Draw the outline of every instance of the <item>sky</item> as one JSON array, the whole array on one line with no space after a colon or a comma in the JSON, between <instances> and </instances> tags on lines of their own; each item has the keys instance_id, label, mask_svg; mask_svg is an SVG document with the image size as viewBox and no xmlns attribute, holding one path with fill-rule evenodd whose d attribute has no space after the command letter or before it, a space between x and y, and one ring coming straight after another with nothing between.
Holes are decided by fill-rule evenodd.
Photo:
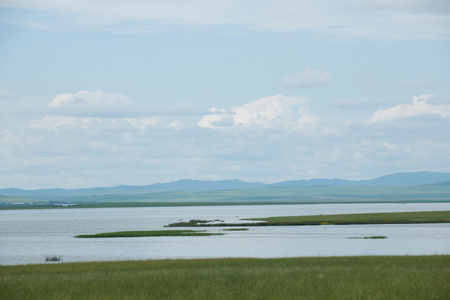
<instances>
[{"instance_id":1,"label":"sky","mask_svg":"<svg viewBox=\"0 0 450 300\"><path fill-rule=\"evenodd\" d=\"M419 171L450 172L450 2L446 0L344 0L340 1L288 0L169 0L111 0L0 0L0 188L73 188L124 185L145 185L182 179L216 180L237 179L270 183L291 180L318 178L368 179L392 173Z\"/></svg>"}]
</instances>

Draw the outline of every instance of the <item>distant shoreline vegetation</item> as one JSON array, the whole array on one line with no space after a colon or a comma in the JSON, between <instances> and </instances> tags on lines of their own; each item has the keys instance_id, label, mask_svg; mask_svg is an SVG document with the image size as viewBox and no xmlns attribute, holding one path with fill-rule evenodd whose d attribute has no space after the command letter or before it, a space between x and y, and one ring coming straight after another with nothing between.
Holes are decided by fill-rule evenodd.
<instances>
[{"instance_id":1,"label":"distant shoreline vegetation","mask_svg":"<svg viewBox=\"0 0 450 300\"><path fill-rule=\"evenodd\" d=\"M431 200L395 201L381 200L373 201L369 200L365 201L354 201L350 200L342 201L316 200L318 201L281 201L277 202L271 201L257 201L247 202L243 201L229 202L105 202L87 203L67 205L36 205L32 204L0 205L0 210L11 210L34 209L67 209L90 208L120 208L125 207L129 208L134 207L181 207L204 206L241 206L264 205L300 205L323 204L364 204L387 203L395 203L399 204L414 203L450 203L450 197L446 200Z\"/></svg>"}]
</instances>

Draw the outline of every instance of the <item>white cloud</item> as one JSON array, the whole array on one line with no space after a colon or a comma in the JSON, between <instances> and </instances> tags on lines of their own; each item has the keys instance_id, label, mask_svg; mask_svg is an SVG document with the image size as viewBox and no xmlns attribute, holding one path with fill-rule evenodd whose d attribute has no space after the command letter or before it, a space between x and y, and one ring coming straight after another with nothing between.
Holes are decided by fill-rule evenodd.
<instances>
[{"instance_id":1,"label":"white cloud","mask_svg":"<svg viewBox=\"0 0 450 300\"><path fill-rule=\"evenodd\" d=\"M57 130L60 126L68 126L77 127L85 129L91 128L102 119L96 118L79 118L75 117L57 116L46 116L41 119L33 121L31 125L31 129L46 130L53 131Z\"/></svg>"},{"instance_id":2,"label":"white cloud","mask_svg":"<svg viewBox=\"0 0 450 300\"><path fill-rule=\"evenodd\" d=\"M107 107L117 107L122 108L127 106L131 104L131 102L128 98L123 95L119 94L107 94L101 91L88 92L86 91L81 91L75 94L66 93L55 96L54 100L48 104L48 108L54 108L69 107L73 108L78 106L81 107L104 108Z\"/></svg>"},{"instance_id":3,"label":"white cloud","mask_svg":"<svg viewBox=\"0 0 450 300\"><path fill-rule=\"evenodd\" d=\"M318 71L314 69L307 67L302 71L293 75L289 75L281 79L279 85L284 88L308 88L325 85L329 84L332 78L332 76L329 72L325 71Z\"/></svg>"},{"instance_id":4,"label":"white cloud","mask_svg":"<svg viewBox=\"0 0 450 300\"><path fill-rule=\"evenodd\" d=\"M137 128L141 130L146 130L148 126L149 127L156 126L158 122L158 117L146 118L148 117L141 117L139 118L123 118L122 120L128 123L135 128ZM175 123L176 121L175 121L170 124L170 125L172 128Z\"/></svg>"},{"instance_id":5,"label":"white cloud","mask_svg":"<svg viewBox=\"0 0 450 300\"><path fill-rule=\"evenodd\" d=\"M432 114L437 115L443 118L450 117L450 105L433 105L428 103L429 99L434 98L434 95L422 95L413 97L413 104L403 104L383 110L379 110L375 112L369 122L369 123L373 123L386 121L390 121L403 118L407 118L425 114Z\"/></svg>"},{"instance_id":6,"label":"white cloud","mask_svg":"<svg viewBox=\"0 0 450 300\"><path fill-rule=\"evenodd\" d=\"M234 111L233 117L235 124L240 125L238 124L245 125L256 124L263 125L270 122L287 122L295 121L297 113L294 109L305 103L308 99L297 97L286 97L282 95L277 95L258 99L241 106L232 108L233 113Z\"/></svg>"},{"instance_id":7,"label":"white cloud","mask_svg":"<svg viewBox=\"0 0 450 300\"><path fill-rule=\"evenodd\" d=\"M159 126L161 128L175 128L179 129L182 125L181 120L174 120L174 117L187 121L194 119L198 119L198 115L208 111L198 108L188 103L178 102L172 105L164 106L153 106L135 103L124 95L111 93L105 93L101 91L87 92L89 91L81 91L75 94L65 93L56 95L52 101L47 104L46 116L32 120L31 124L31 128L35 130L44 130L48 131L72 133L89 132L125 132L144 131L151 127Z\"/></svg>"},{"instance_id":8,"label":"white cloud","mask_svg":"<svg viewBox=\"0 0 450 300\"><path fill-rule=\"evenodd\" d=\"M48 22L55 22L59 25L68 23L83 27L87 26L123 32L152 32L174 26L237 26L254 30L289 31L315 30L328 35L365 38L448 38L450 33L449 20L450 11L448 1L442 0L425 0L399 1L369 0L358 1L346 0L340 1L288 0L284 1L270 0L257 1L253 0L231 0L203 1L199 0L179 1L127 1L123 0L113 1L80 1L74 0L60 1L38 0L5 0L0 3L1 7L12 7L47 12L52 15L52 18L13 20L17 23L30 23L35 27L56 28Z\"/></svg>"},{"instance_id":9,"label":"white cloud","mask_svg":"<svg viewBox=\"0 0 450 300\"><path fill-rule=\"evenodd\" d=\"M110 93L110 94L99 91L89 92L85 91L81 91L75 94L65 93L56 95L52 101L47 106L49 113L61 115L98 117L99 116L125 116L128 114L132 113L133 108L133 104L130 99L123 95Z\"/></svg>"},{"instance_id":10,"label":"white cloud","mask_svg":"<svg viewBox=\"0 0 450 300\"><path fill-rule=\"evenodd\" d=\"M181 126L181 123L179 121L175 120L173 121L169 124L170 129L171 128L176 128Z\"/></svg>"},{"instance_id":11,"label":"white cloud","mask_svg":"<svg viewBox=\"0 0 450 300\"><path fill-rule=\"evenodd\" d=\"M57 94L52 101L47 106L47 114L83 117L109 117L113 118L122 117L146 117L150 115L167 116L194 116L204 114L206 110L198 108L189 103L177 102L175 104L166 106L156 106L133 102L129 98L122 94L108 93L101 91L96 91L90 92L84 90L74 94L68 93Z\"/></svg>"},{"instance_id":12,"label":"white cloud","mask_svg":"<svg viewBox=\"0 0 450 300\"><path fill-rule=\"evenodd\" d=\"M213 128L226 127L234 124L233 120L231 115L216 114L213 114L209 115L203 116L197 124L199 127L204 128Z\"/></svg>"},{"instance_id":13,"label":"white cloud","mask_svg":"<svg viewBox=\"0 0 450 300\"><path fill-rule=\"evenodd\" d=\"M387 142L383 142L383 145L387 148L385 149L391 150L395 150L399 148L399 146L394 144L391 144Z\"/></svg>"},{"instance_id":14,"label":"white cloud","mask_svg":"<svg viewBox=\"0 0 450 300\"><path fill-rule=\"evenodd\" d=\"M141 118L109 118L87 117L76 117L62 116L48 115L40 119L33 120L30 125L32 129L67 133L96 132L122 132L143 131L147 129L147 127L155 126L159 119L155 117L151 118L139 117Z\"/></svg>"},{"instance_id":15,"label":"white cloud","mask_svg":"<svg viewBox=\"0 0 450 300\"><path fill-rule=\"evenodd\" d=\"M240 127L256 126L267 129L272 128L290 128L292 129L301 127L305 124L318 122L318 118L309 112L308 108L302 105L309 101L307 98L299 97L288 97L281 95L276 95L258 99L240 106L230 108L230 114L223 110L212 109L212 112L217 112L202 117L197 126L204 128L216 128L234 125Z\"/></svg>"}]
</instances>

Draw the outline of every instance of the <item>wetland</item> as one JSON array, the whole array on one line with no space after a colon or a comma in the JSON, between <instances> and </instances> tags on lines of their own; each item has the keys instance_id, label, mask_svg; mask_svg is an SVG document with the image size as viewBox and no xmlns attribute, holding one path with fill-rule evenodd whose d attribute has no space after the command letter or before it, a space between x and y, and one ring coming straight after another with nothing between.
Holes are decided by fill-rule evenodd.
<instances>
[{"instance_id":1,"label":"wetland","mask_svg":"<svg viewBox=\"0 0 450 300\"><path fill-rule=\"evenodd\" d=\"M231 224L240 224L245 219L298 216L324 216L348 214L436 211L450 211L450 203L420 203L394 204L380 203L378 204L344 204L225 206L177 207L62 209L18 210L10 210L0 211L0 222L2 233L0 237L0 265L10 265L44 263L46 257L58 256L62 259L57 263L78 262L159 259L181 259L240 257L267 258L310 256L417 255L450 254L450 223L414 224L381 224L334 226L263 226L256 227L223 226L223 223ZM89 235L102 233L138 231L164 231L164 225L190 220L213 220L218 223L222 223L221 227L201 227L210 236L168 236L99 238L73 238L78 235ZM386 239L362 239L371 236L386 236ZM228 230L244 228L249 230Z\"/></svg>"}]
</instances>

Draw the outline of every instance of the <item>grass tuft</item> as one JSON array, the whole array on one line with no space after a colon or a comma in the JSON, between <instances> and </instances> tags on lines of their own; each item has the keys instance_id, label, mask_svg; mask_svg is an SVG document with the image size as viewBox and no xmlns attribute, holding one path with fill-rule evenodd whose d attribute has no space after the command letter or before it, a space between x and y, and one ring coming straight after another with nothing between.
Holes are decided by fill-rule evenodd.
<instances>
[{"instance_id":1,"label":"grass tuft","mask_svg":"<svg viewBox=\"0 0 450 300\"><path fill-rule=\"evenodd\" d=\"M61 256L57 256L55 255L53 256L47 256L45 260L47 262L56 262L61 261L62 257Z\"/></svg>"}]
</instances>

